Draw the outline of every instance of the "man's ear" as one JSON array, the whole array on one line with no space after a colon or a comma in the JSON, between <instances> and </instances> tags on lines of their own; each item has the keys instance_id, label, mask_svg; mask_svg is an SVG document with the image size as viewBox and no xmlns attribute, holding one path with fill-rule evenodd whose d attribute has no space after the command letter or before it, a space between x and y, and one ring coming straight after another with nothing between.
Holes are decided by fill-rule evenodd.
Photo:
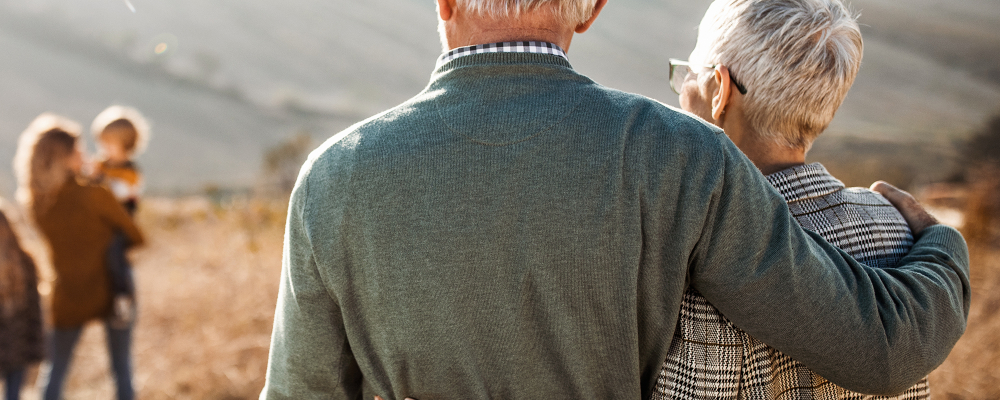
<instances>
[{"instance_id":1,"label":"man's ear","mask_svg":"<svg viewBox=\"0 0 1000 400\"><path fill-rule=\"evenodd\" d=\"M730 97L732 94L731 86L732 86L730 75L727 67L723 65L719 65L714 72L714 77L717 87L716 92L712 99L712 118L719 121L730 101Z\"/></svg>"},{"instance_id":2,"label":"man's ear","mask_svg":"<svg viewBox=\"0 0 1000 400\"><path fill-rule=\"evenodd\" d=\"M450 20L453 15L453 13L455 6L455 0L437 0L437 11L440 19L444 21Z\"/></svg>"},{"instance_id":3,"label":"man's ear","mask_svg":"<svg viewBox=\"0 0 1000 400\"><path fill-rule=\"evenodd\" d=\"M574 31L579 34L587 31L594 22L603 8L606 4L608 0L597 0L592 14L589 19L578 25L576 27Z\"/></svg>"}]
</instances>

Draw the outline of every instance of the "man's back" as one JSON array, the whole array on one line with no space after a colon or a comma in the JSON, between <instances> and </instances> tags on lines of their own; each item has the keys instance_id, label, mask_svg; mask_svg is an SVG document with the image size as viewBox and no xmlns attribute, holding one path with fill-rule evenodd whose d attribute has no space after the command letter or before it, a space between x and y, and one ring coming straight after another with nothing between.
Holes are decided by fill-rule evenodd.
<instances>
[{"instance_id":1,"label":"man's back","mask_svg":"<svg viewBox=\"0 0 1000 400\"><path fill-rule=\"evenodd\" d=\"M805 366L744 332L726 318L695 290L689 288L685 294L678 329L674 331L675 338L657 383L653 399L777 399L784 398L807 399L839 399L868 398L835 385L811 371ZM802 227L819 234L830 243L844 250L858 261L875 268L891 268L896 266L913 245L913 237L902 215L883 197L867 189L847 188L818 163L792 167L767 175L768 182L778 190L788 203L790 210ZM898 396L874 398L921 399L930 397L925 379Z\"/></svg>"},{"instance_id":2,"label":"man's back","mask_svg":"<svg viewBox=\"0 0 1000 400\"><path fill-rule=\"evenodd\" d=\"M338 299L352 350L366 377L382 393L461 398L516 398L557 396L590 398L633 398L640 395L640 367L656 364L668 345L661 332L675 325L675 315L638 308L677 309L688 259L694 248L715 186L722 177L699 163L719 162L720 133L700 122L641 97L604 88L573 72L562 59L544 54L488 54L455 59L437 75L426 92L403 105L357 127L324 150L311 166L311 174L326 185L309 184L309 199L327 199L304 207L305 232L320 263L323 282ZM645 252L651 246L669 246L668 261ZM652 230L677 232L670 240ZM643 213L647 206L664 214ZM681 192L688 201L674 201ZM673 265L674 270L650 265ZM496 385L503 380L519 385Z\"/></svg>"}]
</instances>

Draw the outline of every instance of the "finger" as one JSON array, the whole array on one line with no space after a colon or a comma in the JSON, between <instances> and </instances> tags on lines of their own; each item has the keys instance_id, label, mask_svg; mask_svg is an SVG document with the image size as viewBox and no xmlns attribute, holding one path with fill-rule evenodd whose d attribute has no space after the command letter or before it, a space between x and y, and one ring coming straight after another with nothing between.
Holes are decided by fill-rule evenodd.
<instances>
[{"instance_id":1,"label":"finger","mask_svg":"<svg viewBox=\"0 0 1000 400\"><path fill-rule=\"evenodd\" d=\"M911 195L907 192L899 189L888 183L883 181L877 181L871 185L870 189L883 195L902 215L912 230L914 235L919 235L922 231L928 227L939 223L936 218L929 214L919 202Z\"/></svg>"},{"instance_id":2,"label":"finger","mask_svg":"<svg viewBox=\"0 0 1000 400\"><path fill-rule=\"evenodd\" d=\"M878 180L880 181L876 181L870 186L870 190L882 193L886 186L894 188L892 185L884 181Z\"/></svg>"},{"instance_id":3,"label":"finger","mask_svg":"<svg viewBox=\"0 0 1000 400\"><path fill-rule=\"evenodd\" d=\"M374 399L377 400L384 400L381 397L376 395L375 397L374 395Z\"/></svg>"},{"instance_id":4,"label":"finger","mask_svg":"<svg viewBox=\"0 0 1000 400\"><path fill-rule=\"evenodd\" d=\"M871 185L870 190L880 193L895 205L909 201L913 197L909 194L884 181L876 181Z\"/></svg>"}]
</instances>

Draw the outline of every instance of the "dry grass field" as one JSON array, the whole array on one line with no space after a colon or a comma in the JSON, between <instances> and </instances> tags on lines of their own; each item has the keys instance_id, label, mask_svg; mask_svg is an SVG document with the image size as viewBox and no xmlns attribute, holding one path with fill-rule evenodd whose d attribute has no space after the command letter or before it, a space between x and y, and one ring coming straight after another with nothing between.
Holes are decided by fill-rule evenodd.
<instances>
[{"instance_id":1,"label":"dry grass field","mask_svg":"<svg viewBox=\"0 0 1000 400\"><path fill-rule=\"evenodd\" d=\"M237 201L217 203L199 197L176 199L149 199L138 217L149 238L149 245L134 255L139 286L141 312L134 343L136 386L141 399L255 399L263 384L279 271L284 206L281 202ZM965 216L967 234L978 239L972 243L973 302L968 330L947 361L931 375L932 391L937 399L1000 399L1000 245L995 208L981 206L990 196L973 196L964 204L974 212ZM98 324L89 326L78 348L66 392L66 399L113 399L113 393L102 329ZM27 399L37 398L36 390L27 388ZM976 188L996 193L997 186Z\"/></svg>"},{"instance_id":2,"label":"dry grass field","mask_svg":"<svg viewBox=\"0 0 1000 400\"><path fill-rule=\"evenodd\" d=\"M970 276L973 300L966 332L944 364L931 375L932 392L940 398L953 399L1000 399L1000 167L978 175L967 188L969 194L963 205L965 211L963 233L969 241L971 261Z\"/></svg>"},{"instance_id":3,"label":"dry grass field","mask_svg":"<svg viewBox=\"0 0 1000 400\"><path fill-rule=\"evenodd\" d=\"M135 386L140 399L256 399L263 384L279 274L285 205L257 201L216 204L199 197L179 199L148 199L137 219L147 235L148 245L134 254L136 278L138 283L140 314L134 337ZM85 331L76 351L65 393L65 400L113 399L114 395L102 325L92 323ZM27 385L27 399L38 398L35 389Z\"/></svg>"},{"instance_id":4,"label":"dry grass field","mask_svg":"<svg viewBox=\"0 0 1000 400\"><path fill-rule=\"evenodd\" d=\"M948 399L1000 399L1000 247L980 244L971 246L973 303L971 308L967 330L944 364L931 374L931 388L935 398Z\"/></svg>"}]
</instances>

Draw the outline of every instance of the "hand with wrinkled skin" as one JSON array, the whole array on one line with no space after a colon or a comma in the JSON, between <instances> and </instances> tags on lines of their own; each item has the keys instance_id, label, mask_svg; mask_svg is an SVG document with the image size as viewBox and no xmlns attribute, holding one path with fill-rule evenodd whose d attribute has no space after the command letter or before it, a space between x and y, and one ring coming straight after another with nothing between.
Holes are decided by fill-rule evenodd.
<instances>
[{"instance_id":1,"label":"hand with wrinkled skin","mask_svg":"<svg viewBox=\"0 0 1000 400\"><path fill-rule=\"evenodd\" d=\"M884 196L902 215L909 225L914 235L919 236L922 231L929 227L940 223L937 219L927 212L924 208L912 195L905 191L901 190L886 182L882 181L876 181L871 185L870 190L877 192Z\"/></svg>"}]
</instances>

